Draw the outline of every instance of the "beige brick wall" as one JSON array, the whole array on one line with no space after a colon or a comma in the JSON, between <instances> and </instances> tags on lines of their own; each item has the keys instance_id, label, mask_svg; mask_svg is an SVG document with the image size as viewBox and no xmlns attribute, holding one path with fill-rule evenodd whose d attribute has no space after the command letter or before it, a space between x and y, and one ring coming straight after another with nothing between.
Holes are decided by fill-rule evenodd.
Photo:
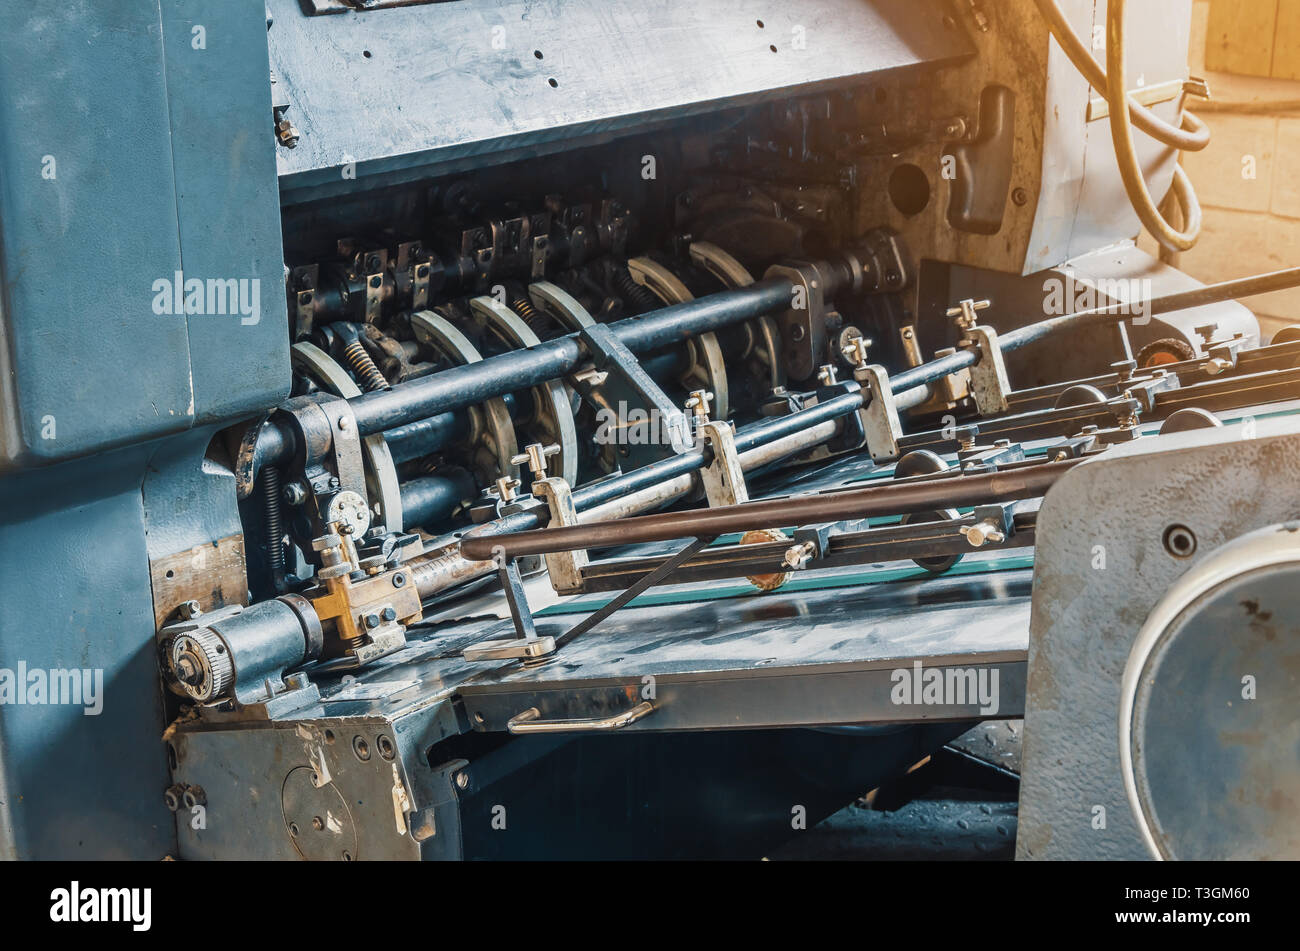
<instances>
[{"instance_id":1,"label":"beige brick wall","mask_svg":"<svg viewBox=\"0 0 1300 951\"><path fill-rule=\"evenodd\" d=\"M1185 154L1183 160L1204 208L1204 227L1198 246L1181 256L1180 267L1202 281L1212 282L1300 264L1300 82L1206 71L1205 53L1210 0L1196 0L1190 60L1191 73L1208 79L1214 100L1198 109L1194 101L1190 106L1209 124L1213 134L1211 144L1202 152ZM1300 289L1253 298L1245 302L1259 315L1265 340L1287 323L1300 323ZM1156 245L1144 234L1138 243L1154 253Z\"/></svg>"}]
</instances>

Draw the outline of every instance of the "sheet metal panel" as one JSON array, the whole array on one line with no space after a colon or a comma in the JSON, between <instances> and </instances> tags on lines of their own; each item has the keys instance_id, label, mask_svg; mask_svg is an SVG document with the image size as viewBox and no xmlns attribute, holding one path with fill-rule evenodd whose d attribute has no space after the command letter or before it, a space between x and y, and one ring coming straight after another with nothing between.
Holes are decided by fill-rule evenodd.
<instances>
[{"instance_id":1,"label":"sheet metal panel","mask_svg":"<svg viewBox=\"0 0 1300 951\"><path fill-rule=\"evenodd\" d=\"M775 4L767 0L735 0L726 4L644 0L633 3L608 0L471 0L323 16L306 16L296 0L270 0L270 47L278 98L285 98L302 139L296 148L277 152L283 187L328 183L345 188L344 167L355 161L357 176L442 163L464 156L492 156L492 161L551 142L644 129L648 123L812 90L856 77L948 60L972 51L960 30L944 25L945 9L935 0L831 0Z\"/></svg>"}]
</instances>

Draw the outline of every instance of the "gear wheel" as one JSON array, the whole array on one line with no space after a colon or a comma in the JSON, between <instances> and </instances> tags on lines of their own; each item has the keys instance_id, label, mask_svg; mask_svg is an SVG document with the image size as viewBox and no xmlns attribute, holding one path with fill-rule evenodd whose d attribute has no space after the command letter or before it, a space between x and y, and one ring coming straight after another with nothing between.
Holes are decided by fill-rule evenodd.
<instances>
[{"instance_id":1,"label":"gear wheel","mask_svg":"<svg viewBox=\"0 0 1300 951\"><path fill-rule=\"evenodd\" d=\"M779 572L749 576L745 579L761 591L772 591L778 589L788 581L791 576L792 572ZM752 530L745 533L739 541L740 545L756 544L789 541L789 537L780 530L771 529L769 530Z\"/></svg>"},{"instance_id":2,"label":"gear wheel","mask_svg":"<svg viewBox=\"0 0 1300 951\"><path fill-rule=\"evenodd\" d=\"M234 676L233 665L229 651L220 637L210 628L201 628L180 634L173 640L171 651L171 666L173 674L184 691L196 701L206 702L221 696L233 682Z\"/></svg>"}]
</instances>

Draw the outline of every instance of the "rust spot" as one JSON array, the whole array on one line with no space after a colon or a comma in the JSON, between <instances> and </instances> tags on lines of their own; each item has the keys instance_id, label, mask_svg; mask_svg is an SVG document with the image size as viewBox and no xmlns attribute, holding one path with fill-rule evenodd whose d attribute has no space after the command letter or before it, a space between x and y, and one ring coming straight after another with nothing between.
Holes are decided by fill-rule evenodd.
<instances>
[{"instance_id":1,"label":"rust spot","mask_svg":"<svg viewBox=\"0 0 1300 951\"><path fill-rule=\"evenodd\" d=\"M1270 620L1272 616L1272 611L1262 611L1258 601L1253 599L1247 599L1240 602L1242 606L1251 617L1253 621L1266 622Z\"/></svg>"}]
</instances>

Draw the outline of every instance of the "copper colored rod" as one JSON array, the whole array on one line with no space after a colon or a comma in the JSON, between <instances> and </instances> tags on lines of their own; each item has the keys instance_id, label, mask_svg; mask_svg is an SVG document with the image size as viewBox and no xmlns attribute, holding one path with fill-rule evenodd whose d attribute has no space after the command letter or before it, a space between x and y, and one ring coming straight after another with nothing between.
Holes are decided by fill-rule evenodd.
<instances>
[{"instance_id":1,"label":"copper colored rod","mask_svg":"<svg viewBox=\"0 0 1300 951\"><path fill-rule=\"evenodd\" d=\"M810 496L796 496L707 509L665 513L462 540L461 555L474 560L509 557L727 534L780 526L793 526L1040 497L1059 477L1082 460L1075 459L1006 471L912 483L903 483Z\"/></svg>"}]
</instances>

